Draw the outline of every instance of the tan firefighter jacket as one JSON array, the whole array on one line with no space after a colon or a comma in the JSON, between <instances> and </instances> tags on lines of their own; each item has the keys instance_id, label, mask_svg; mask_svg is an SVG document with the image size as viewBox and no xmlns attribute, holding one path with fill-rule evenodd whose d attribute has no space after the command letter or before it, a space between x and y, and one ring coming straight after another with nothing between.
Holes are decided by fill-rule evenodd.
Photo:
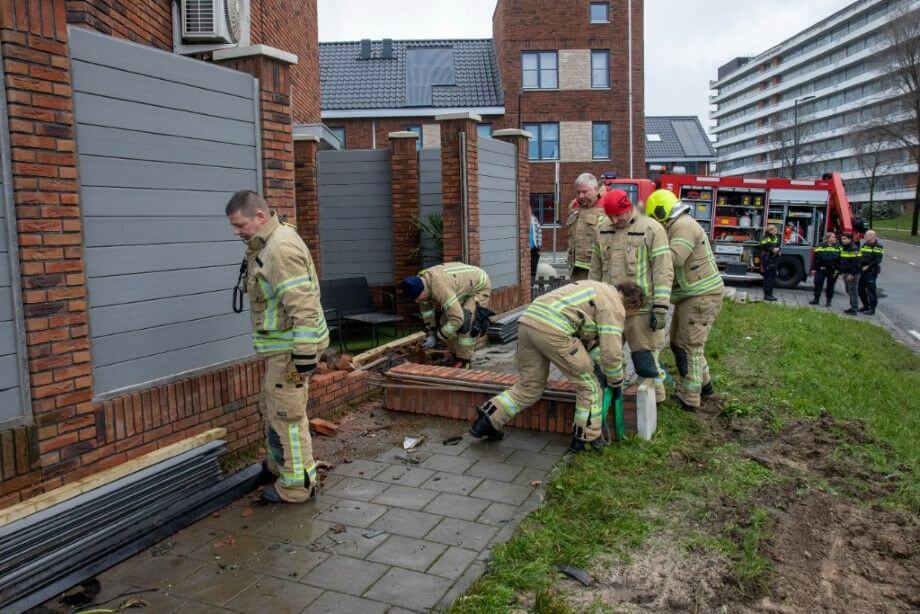
<instances>
[{"instance_id":1,"label":"tan firefighter jacket","mask_svg":"<svg viewBox=\"0 0 920 614\"><path fill-rule=\"evenodd\" d=\"M291 353L295 364L309 365L317 362L320 354L328 347L328 331L320 301L319 286L311 256L307 247L294 228L280 222L274 212L271 218L247 244L247 293L250 299L250 309L253 331L253 344L259 354Z\"/></svg>"},{"instance_id":2,"label":"tan firefighter jacket","mask_svg":"<svg viewBox=\"0 0 920 614\"><path fill-rule=\"evenodd\" d=\"M597 205L597 199L588 208L574 208L570 214L566 223L569 244L567 260L570 271L576 268L588 270L591 264L591 252L596 230L600 223L607 218L603 208Z\"/></svg>"},{"instance_id":3,"label":"tan firefighter jacket","mask_svg":"<svg viewBox=\"0 0 920 614\"><path fill-rule=\"evenodd\" d=\"M430 294L427 300L421 303L421 315L427 329L435 329L438 325L438 310L442 311L439 335L442 340L450 340L462 329L468 330L474 315L475 304L473 300L482 293L491 291L491 283L485 271L477 267L463 263L447 263L423 270L419 274Z\"/></svg>"},{"instance_id":4,"label":"tan firefighter jacket","mask_svg":"<svg viewBox=\"0 0 920 614\"><path fill-rule=\"evenodd\" d=\"M633 210L632 216L627 227L618 230L606 217L598 228L594 242L589 279L604 282L611 285L626 281L633 281L641 287L648 297L648 301L640 312L648 312L655 306L667 308L669 302L673 280L673 271L666 231L658 222Z\"/></svg>"},{"instance_id":5,"label":"tan firefighter jacket","mask_svg":"<svg viewBox=\"0 0 920 614\"><path fill-rule=\"evenodd\" d=\"M579 338L588 348L596 347L598 351L591 353L603 370L610 386L618 386L623 380L622 353L622 336L625 319L625 309L616 289L602 282L585 280L569 284L538 297L524 312L518 323L541 332L553 334L561 333Z\"/></svg>"},{"instance_id":6,"label":"tan firefighter jacket","mask_svg":"<svg viewBox=\"0 0 920 614\"><path fill-rule=\"evenodd\" d=\"M675 278L671 299L675 304L688 297L709 294L722 293L724 285L718 270L708 238L704 230L690 215L685 213L667 221L666 226L674 268Z\"/></svg>"}]
</instances>

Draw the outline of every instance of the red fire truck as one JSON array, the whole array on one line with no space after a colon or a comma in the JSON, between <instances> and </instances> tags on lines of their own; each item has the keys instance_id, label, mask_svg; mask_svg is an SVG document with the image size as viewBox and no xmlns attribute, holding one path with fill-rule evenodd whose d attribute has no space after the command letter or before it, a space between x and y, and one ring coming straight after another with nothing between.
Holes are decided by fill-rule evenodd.
<instances>
[{"instance_id":1,"label":"red fire truck","mask_svg":"<svg viewBox=\"0 0 920 614\"><path fill-rule=\"evenodd\" d=\"M685 203L691 206L692 215L710 235L716 260L725 278L732 280L751 280L760 279L759 242L768 223L776 225L782 240L782 256L778 264L777 287L791 288L803 281L813 265L814 247L822 241L827 230L854 233L854 219L839 173L831 173L826 180L801 180L778 178L763 179L666 174L661 176L660 187L673 191ZM651 181L643 179L618 179L610 187L627 190L634 202L643 202L656 186Z\"/></svg>"}]
</instances>

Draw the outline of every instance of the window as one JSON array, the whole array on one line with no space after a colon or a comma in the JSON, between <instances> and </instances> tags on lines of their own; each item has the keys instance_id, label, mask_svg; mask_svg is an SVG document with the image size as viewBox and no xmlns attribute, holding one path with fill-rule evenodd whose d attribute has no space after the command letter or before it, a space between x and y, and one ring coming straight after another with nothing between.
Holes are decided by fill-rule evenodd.
<instances>
[{"instance_id":1,"label":"window","mask_svg":"<svg viewBox=\"0 0 920 614\"><path fill-rule=\"evenodd\" d=\"M476 126L479 138L490 138L492 135L492 123L481 123Z\"/></svg>"},{"instance_id":2,"label":"window","mask_svg":"<svg viewBox=\"0 0 920 614\"><path fill-rule=\"evenodd\" d=\"M591 55L591 88L609 88L609 50L592 50Z\"/></svg>"},{"instance_id":3,"label":"window","mask_svg":"<svg viewBox=\"0 0 920 614\"><path fill-rule=\"evenodd\" d=\"M534 160L559 160L559 125L556 123L544 123L540 124L524 124L523 129L533 135L529 142L529 159Z\"/></svg>"},{"instance_id":4,"label":"window","mask_svg":"<svg viewBox=\"0 0 920 614\"><path fill-rule=\"evenodd\" d=\"M423 137L422 126L418 124L410 124L412 125L407 125L403 128L408 132L412 132L418 135L416 142L416 149L418 150L422 149L423 145Z\"/></svg>"},{"instance_id":5,"label":"window","mask_svg":"<svg viewBox=\"0 0 920 614\"><path fill-rule=\"evenodd\" d=\"M557 52L522 52L522 88L527 89L554 89L558 87L558 63Z\"/></svg>"},{"instance_id":6,"label":"window","mask_svg":"<svg viewBox=\"0 0 920 614\"><path fill-rule=\"evenodd\" d=\"M530 200L531 210L542 226L552 225L556 225L556 209L554 195L551 193L531 193Z\"/></svg>"},{"instance_id":7,"label":"window","mask_svg":"<svg viewBox=\"0 0 920 614\"><path fill-rule=\"evenodd\" d=\"M656 133L649 133L648 132L647 137L648 142L661 142L662 140L661 135Z\"/></svg>"},{"instance_id":8,"label":"window","mask_svg":"<svg viewBox=\"0 0 920 614\"><path fill-rule=\"evenodd\" d=\"M332 134L339 140L342 149L346 149L346 144L345 127L330 127L329 129Z\"/></svg>"},{"instance_id":9,"label":"window","mask_svg":"<svg viewBox=\"0 0 920 614\"><path fill-rule=\"evenodd\" d=\"M590 5L590 23L609 23L609 6L607 2L592 2Z\"/></svg>"},{"instance_id":10,"label":"window","mask_svg":"<svg viewBox=\"0 0 920 614\"><path fill-rule=\"evenodd\" d=\"M610 159L610 144L609 140L610 134L610 124L606 122L594 122L592 125L592 159Z\"/></svg>"}]
</instances>

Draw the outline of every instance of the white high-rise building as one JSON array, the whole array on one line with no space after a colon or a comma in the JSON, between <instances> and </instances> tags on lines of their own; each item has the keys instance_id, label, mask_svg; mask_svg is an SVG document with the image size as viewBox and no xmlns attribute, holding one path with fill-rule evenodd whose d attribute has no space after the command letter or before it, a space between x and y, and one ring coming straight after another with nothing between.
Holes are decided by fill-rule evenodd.
<instances>
[{"instance_id":1,"label":"white high-rise building","mask_svg":"<svg viewBox=\"0 0 920 614\"><path fill-rule=\"evenodd\" d=\"M881 58L888 45L885 27L895 17L920 9L920 0L859 0L757 56L735 58L718 69L717 79L710 82L715 109L710 113L716 138L717 171L720 175L771 176L794 176L798 178L820 178L825 172L841 172L852 203L869 201L869 156L857 154L855 134L880 117L882 108L897 92L886 79L887 72ZM905 148L889 143L884 145L875 191L875 202L891 201L903 204L913 200L918 166L909 162Z\"/></svg>"}]
</instances>

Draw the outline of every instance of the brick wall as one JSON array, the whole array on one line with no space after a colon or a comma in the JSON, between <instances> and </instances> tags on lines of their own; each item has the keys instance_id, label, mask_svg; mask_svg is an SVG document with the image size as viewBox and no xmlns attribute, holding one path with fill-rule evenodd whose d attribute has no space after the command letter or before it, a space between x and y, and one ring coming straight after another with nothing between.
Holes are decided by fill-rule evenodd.
<instances>
[{"instance_id":1,"label":"brick wall","mask_svg":"<svg viewBox=\"0 0 920 614\"><path fill-rule=\"evenodd\" d=\"M444 261L464 261L469 264L480 266L478 152L478 136L476 128L477 120L475 115L469 114L466 118L446 119L441 122L441 149L443 228L443 253ZM463 259L463 238L464 226L461 189L461 173L462 163L459 151L461 134L465 134L466 150L466 180L467 212L466 225L468 257Z\"/></svg>"},{"instance_id":2,"label":"brick wall","mask_svg":"<svg viewBox=\"0 0 920 614\"><path fill-rule=\"evenodd\" d=\"M253 0L251 10L251 36L253 44L264 44L298 55L298 63L290 69L290 84L294 121L298 123L320 123L320 84L318 38L317 0Z\"/></svg>"},{"instance_id":3,"label":"brick wall","mask_svg":"<svg viewBox=\"0 0 920 614\"><path fill-rule=\"evenodd\" d=\"M118 0L66 0L67 22L89 28L105 34L129 40L161 49L171 51L173 47L172 18L171 3L163 0L133 0L125 2Z\"/></svg>"},{"instance_id":4,"label":"brick wall","mask_svg":"<svg viewBox=\"0 0 920 614\"><path fill-rule=\"evenodd\" d=\"M440 134L435 121L431 116L421 117L361 119L325 119L323 123L329 127L345 127L347 149L370 149L374 148L372 133L376 133L376 149L384 149L389 147L388 134L405 130L406 126L413 125L422 125L424 134L423 147L427 148L440 146ZM483 116L483 123L492 123L498 120L498 116Z\"/></svg>"},{"instance_id":5,"label":"brick wall","mask_svg":"<svg viewBox=\"0 0 920 614\"><path fill-rule=\"evenodd\" d=\"M420 234L414 222L419 214L419 165L415 135L407 132L398 132L390 134L390 159L393 237L394 283L398 284L405 277L416 274L420 268L418 259L411 254L420 246ZM401 293L397 293L397 314L408 315L417 311L417 305L403 298Z\"/></svg>"},{"instance_id":6,"label":"brick wall","mask_svg":"<svg viewBox=\"0 0 920 614\"><path fill-rule=\"evenodd\" d=\"M296 224L300 235L307 245L311 253L316 271L318 276L322 277L321 256L321 246L319 232L320 225L319 212L317 164L318 141L312 138L294 141L295 196L296 210Z\"/></svg>"},{"instance_id":7,"label":"brick wall","mask_svg":"<svg viewBox=\"0 0 920 614\"><path fill-rule=\"evenodd\" d=\"M458 391L435 387L427 388L402 388L397 385L387 385L385 405L390 410L451 418L470 422L477 418L476 407L491 398L492 394ZM543 399L533 406L520 412L509 425L518 428L564 433L571 433L574 416L574 402L553 401ZM518 376L485 371L468 370L405 363L392 369L390 373L445 378L455 381L489 385L504 389L510 388L517 382ZM636 387L632 386L624 392L623 401L624 420L627 434L633 434L637 432ZM574 386L567 381L549 380L546 391L574 393Z\"/></svg>"}]
</instances>

